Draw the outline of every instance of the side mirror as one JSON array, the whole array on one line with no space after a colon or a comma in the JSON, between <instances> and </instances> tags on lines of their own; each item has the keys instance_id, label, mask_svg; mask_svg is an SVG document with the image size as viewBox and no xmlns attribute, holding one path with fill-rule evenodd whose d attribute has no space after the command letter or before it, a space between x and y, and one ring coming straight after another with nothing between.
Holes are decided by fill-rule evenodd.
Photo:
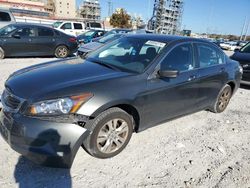
<instances>
[{"instance_id":1,"label":"side mirror","mask_svg":"<svg viewBox=\"0 0 250 188\"><path fill-rule=\"evenodd\" d=\"M160 77L169 78L175 78L179 75L179 71L177 70L160 70L158 73Z\"/></svg>"},{"instance_id":2,"label":"side mirror","mask_svg":"<svg viewBox=\"0 0 250 188\"><path fill-rule=\"evenodd\" d=\"M13 34L12 37L18 39L20 39L22 37L18 34Z\"/></svg>"},{"instance_id":3,"label":"side mirror","mask_svg":"<svg viewBox=\"0 0 250 188\"><path fill-rule=\"evenodd\" d=\"M239 52L240 49L239 48L235 48L234 51L235 52Z\"/></svg>"}]
</instances>

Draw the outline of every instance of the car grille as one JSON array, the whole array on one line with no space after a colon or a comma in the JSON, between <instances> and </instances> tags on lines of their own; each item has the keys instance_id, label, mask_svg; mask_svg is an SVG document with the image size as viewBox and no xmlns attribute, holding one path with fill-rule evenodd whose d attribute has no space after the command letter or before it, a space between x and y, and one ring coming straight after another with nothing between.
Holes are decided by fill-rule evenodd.
<instances>
[{"instance_id":1,"label":"car grille","mask_svg":"<svg viewBox=\"0 0 250 188\"><path fill-rule=\"evenodd\" d=\"M22 103L22 99L18 97L17 97L9 92L10 91L5 90L4 91L1 98L3 106L9 109L10 110L18 110L20 107Z\"/></svg>"}]
</instances>

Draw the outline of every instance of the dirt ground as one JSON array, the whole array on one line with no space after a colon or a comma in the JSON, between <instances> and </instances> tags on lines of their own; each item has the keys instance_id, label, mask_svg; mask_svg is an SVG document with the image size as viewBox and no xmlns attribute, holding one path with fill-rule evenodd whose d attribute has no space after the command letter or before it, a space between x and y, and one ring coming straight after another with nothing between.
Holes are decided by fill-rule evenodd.
<instances>
[{"instance_id":1,"label":"dirt ground","mask_svg":"<svg viewBox=\"0 0 250 188\"><path fill-rule=\"evenodd\" d=\"M11 149L1 137L0 140L0 187L5 188L18 187L22 188L51 187L65 188L72 187L144 187L222 187L230 188L233 187L239 188L240 187L246 188L250 186L250 87L239 88L225 112L221 114L215 114L205 111L184 117L152 128L138 134L134 134L130 142L124 151L114 158L102 160L93 158L80 149L75 159L73 166L70 170L64 169L57 169L41 167L30 162ZM46 58L24 58L20 59L12 58L10 59L0 60L0 93L4 87L4 82L10 74L14 71L27 66L50 60Z\"/></svg>"}]
</instances>

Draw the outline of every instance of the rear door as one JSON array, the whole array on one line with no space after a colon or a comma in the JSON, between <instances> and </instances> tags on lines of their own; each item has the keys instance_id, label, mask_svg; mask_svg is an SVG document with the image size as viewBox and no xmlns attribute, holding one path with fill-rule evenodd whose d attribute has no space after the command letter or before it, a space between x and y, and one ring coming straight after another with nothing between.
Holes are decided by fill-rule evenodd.
<instances>
[{"instance_id":1,"label":"rear door","mask_svg":"<svg viewBox=\"0 0 250 188\"><path fill-rule=\"evenodd\" d=\"M198 77L200 88L199 92L199 96L197 99L201 108L205 108L211 105L215 101L218 94L221 89L226 82L228 78L228 75L226 71L225 57L224 53L219 50L218 48L211 44L203 43L197 43L195 44L196 50L196 55L199 66L198 73Z\"/></svg>"},{"instance_id":2,"label":"rear door","mask_svg":"<svg viewBox=\"0 0 250 188\"><path fill-rule=\"evenodd\" d=\"M53 29L45 27L37 27L37 35L33 41L34 45L34 49L38 55L53 55L54 53L56 42L56 37L54 32Z\"/></svg>"},{"instance_id":3,"label":"rear door","mask_svg":"<svg viewBox=\"0 0 250 188\"><path fill-rule=\"evenodd\" d=\"M84 29L83 24L79 23L73 23L74 33L76 35L82 34L84 31Z\"/></svg>"}]
</instances>

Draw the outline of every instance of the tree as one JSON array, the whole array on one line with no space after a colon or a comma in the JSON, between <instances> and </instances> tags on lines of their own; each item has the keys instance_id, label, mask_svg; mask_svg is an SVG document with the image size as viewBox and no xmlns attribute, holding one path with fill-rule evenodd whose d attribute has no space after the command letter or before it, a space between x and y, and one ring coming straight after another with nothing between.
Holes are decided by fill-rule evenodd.
<instances>
[{"instance_id":1,"label":"tree","mask_svg":"<svg viewBox=\"0 0 250 188\"><path fill-rule=\"evenodd\" d=\"M114 13L112 15L110 19L110 24L115 27L122 28L131 28L131 16L127 14L125 10L124 9L120 9L118 10Z\"/></svg>"}]
</instances>

